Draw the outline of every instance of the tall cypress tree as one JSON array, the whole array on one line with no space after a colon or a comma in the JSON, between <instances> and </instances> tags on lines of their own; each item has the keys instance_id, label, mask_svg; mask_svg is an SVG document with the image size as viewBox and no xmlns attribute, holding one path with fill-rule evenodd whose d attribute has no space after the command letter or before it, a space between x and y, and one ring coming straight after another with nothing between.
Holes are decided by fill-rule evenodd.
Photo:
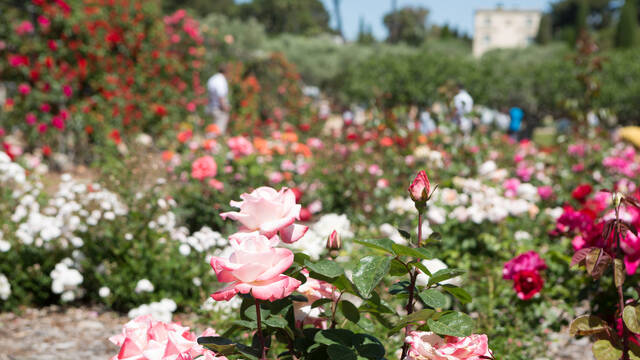
<instances>
[{"instance_id":1,"label":"tall cypress tree","mask_svg":"<svg viewBox=\"0 0 640 360\"><path fill-rule=\"evenodd\" d=\"M617 26L614 41L616 47L623 48L629 48L634 46L638 22L637 24L636 10L634 5L634 1L626 0L624 5L621 9L620 17Z\"/></svg>"},{"instance_id":2,"label":"tall cypress tree","mask_svg":"<svg viewBox=\"0 0 640 360\"><path fill-rule=\"evenodd\" d=\"M552 39L552 27L551 18L549 14L544 14L540 21L538 32L536 39L536 43L543 45L548 44Z\"/></svg>"},{"instance_id":3,"label":"tall cypress tree","mask_svg":"<svg viewBox=\"0 0 640 360\"><path fill-rule=\"evenodd\" d=\"M587 25L587 18L589 14L589 3L585 0L578 0L578 6L575 23L576 27L576 35L579 35L582 30L588 30Z\"/></svg>"}]
</instances>

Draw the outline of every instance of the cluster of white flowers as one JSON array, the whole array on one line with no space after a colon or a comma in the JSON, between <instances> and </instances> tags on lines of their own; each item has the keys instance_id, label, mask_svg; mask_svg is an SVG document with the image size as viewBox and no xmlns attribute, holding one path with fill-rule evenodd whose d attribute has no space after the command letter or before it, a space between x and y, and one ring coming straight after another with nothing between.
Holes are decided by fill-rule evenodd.
<instances>
[{"instance_id":1,"label":"cluster of white flowers","mask_svg":"<svg viewBox=\"0 0 640 360\"><path fill-rule=\"evenodd\" d=\"M225 248L229 241L219 233L206 226L190 235L188 229L184 227L175 228L170 231L170 236L173 240L181 243L179 250L182 255L186 256L191 253L192 249L199 253L207 252L214 248Z\"/></svg>"},{"instance_id":2,"label":"cluster of white flowers","mask_svg":"<svg viewBox=\"0 0 640 360\"><path fill-rule=\"evenodd\" d=\"M4 232L0 231L0 252L6 252L10 250L11 248L11 243L3 239L3 233Z\"/></svg>"},{"instance_id":3,"label":"cluster of white flowers","mask_svg":"<svg viewBox=\"0 0 640 360\"><path fill-rule=\"evenodd\" d=\"M149 304L144 304L136 308L130 310L128 313L129 318L137 318L135 317L151 314L154 320L165 322L171 322L173 312L177 309L177 304L171 299L165 298L158 302L153 302Z\"/></svg>"},{"instance_id":4,"label":"cluster of white flowers","mask_svg":"<svg viewBox=\"0 0 640 360\"><path fill-rule=\"evenodd\" d=\"M381 234L391 240L395 243L402 245L407 245L408 243L407 239L402 236L397 228L392 225L388 223L384 223L378 229ZM422 225L422 238L425 239L434 232L429 226L428 222L424 221ZM417 209L416 214L417 216Z\"/></svg>"},{"instance_id":5,"label":"cluster of white flowers","mask_svg":"<svg viewBox=\"0 0 640 360\"><path fill-rule=\"evenodd\" d=\"M51 289L54 294L62 294L61 297L62 301L67 302L72 301L81 295L81 290L78 286L82 283L83 277L79 271L73 268L74 264L72 260L68 258L64 258L60 263L58 263L50 274L52 281Z\"/></svg>"},{"instance_id":6,"label":"cluster of white flowers","mask_svg":"<svg viewBox=\"0 0 640 360\"><path fill-rule=\"evenodd\" d=\"M408 197L404 197L398 196L391 199L387 205L387 210L388 210L399 215L402 215L406 213L411 213L416 211L415 204L413 200Z\"/></svg>"},{"instance_id":7,"label":"cluster of white flowers","mask_svg":"<svg viewBox=\"0 0 640 360\"><path fill-rule=\"evenodd\" d=\"M0 183L7 183L11 182L16 185L21 186L26 185L27 180L26 173L25 169L20 166L19 164L12 162L10 157L5 153L0 151Z\"/></svg>"},{"instance_id":8,"label":"cluster of white flowers","mask_svg":"<svg viewBox=\"0 0 640 360\"><path fill-rule=\"evenodd\" d=\"M126 206L119 200L116 194L102 188L97 184L88 185L77 182L69 174L63 174L58 190L43 208L37 200L42 185L38 182L29 191L20 194L18 203L10 220L19 225L14 235L23 243L27 245L43 246L55 240L63 247L70 246L79 247L83 245L82 239L75 235L77 231L86 232L93 226L97 226L101 220L112 221L118 216L125 216L128 212Z\"/></svg>"},{"instance_id":9,"label":"cluster of white flowers","mask_svg":"<svg viewBox=\"0 0 640 360\"><path fill-rule=\"evenodd\" d=\"M207 299L201 306L201 310L206 311L212 311L216 312L218 317L223 320L229 319L237 310L239 310L242 303L242 297L237 296L227 301L216 301L209 297Z\"/></svg>"},{"instance_id":10,"label":"cluster of white flowers","mask_svg":"<svg viewBox=\"0 0 640 360\"><path fill-rule=\"evenodd\" d=\"M155 288L153 284L147 279L142 279L137 282L135 289L136 294L137 293L148 292L153 292Z\"/></svg>"},{"instance_id":11,"label":"cluster of white flowers","mask_svg":"<svg viewBox=\"0 0 640 360\"><path fill-rule=\"evenodd\" d=\"M440 168L444 166L444 162L443 155L440 151L430 149L427 145L423 145L415 148L414 153L415 159L426 160L427 167L431 169L436 168Z\"/></svg>"},{"instance_id":12,"label":"cluster of white flowers","mask_svg":"<svg viewBox=\"0 0 640 360\"><path fill-rule=\"evenodd\" d=\"M309 227L309 229L301 239L288 246L289 248L303 252L315 260L319 259L320 255L325 251L327 239L335 229L342 239L348 239L353 238L354 234L351 228L351 224L346 215L330 214L325 214L315 223Z\"/></svg>"},{"instance_id":13,"label":"cluster of white flowers","mask_svg":"<svg viewBox=\"0 0 640 360\"><path fill-rule=\"evenodd\" d=\"M7 300L11 294L11 286L7 278L4 274L0 273L0 299L5 300Z\"/></svg>"},{"instance_id":14,"label":"cluster of white flowers","mask_svg":"<svg viewBox=\"0 0 640 360\"><path fill-rule=\"evenodd\" d=\"M429 260L423 260L422 263L427 269L432 274L433 274L440 270L447 269L448 267L444 262L438 259L431 259ZM429 276L421 272L416 279L416 285L423 286L427 286L430 278ZM442 284L448 284L458 286L460 286L462 282L462 278L459 276L440 282Z\"/></svg>"}]
</instances>

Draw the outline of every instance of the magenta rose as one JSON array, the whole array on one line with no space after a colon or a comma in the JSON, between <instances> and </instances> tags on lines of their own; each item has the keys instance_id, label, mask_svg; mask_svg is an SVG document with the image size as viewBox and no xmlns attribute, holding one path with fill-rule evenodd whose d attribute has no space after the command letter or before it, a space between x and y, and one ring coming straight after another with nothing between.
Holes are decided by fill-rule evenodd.
<instances>
[{"instance_id":1,"label":"magenta rose","mask_svg":"<svg viewBox=\"0 0 640 360\"><path fill-rule=\"evenodd\" d=\"M514 289L521 300L527 300L531 298L536 294L541 291L544 284L544 280L542 278L536 270L524 270L515 274L513 279L514 283Z\"/></svg>"},{"instance_id":2,"label":"magenta rose","mask_svg":"<svg viewBox=\"0 0 640 360\"><path fill-rule=\"evenodd\" d=\"M416 202L423 202L427 201L430 193L430 183L426 173L424 170L421 170L414 179L408 190L413 201Z\"/></svg>"},{"instance_id":3,"label":"magenta rose","mask_svg":"<svg viewBox=\"0 0 640 360\"><path fill-rule=\"evenodd\" d=\"M545 261L541 258L537 252L533 251L528 251L517 256L511 260L506 263L503 268L503 279L513 279L516 273L525 270L539 271L547 268Z\"/></svg>"},{"instance_id":4,"label":"magenta rose","mask_svg":"<svg viewBox=\"0 0 640 360\"><path fill-rule=\"evenodd\" d=\"M213 177L217 174L217 165L214 159L210 156L204 156L195 160L192 164L192 169L191 173L192 177L196 179L201 181L206 178Z\"/></svg>"},{"instance_id":5,"label":"magenta rose","mask_svg":"<svg viewBox=\"0 0 640 360\"><path fill-rule=\"evenodd\" d=\"M260 187L249 193L241 194L242 201L231 201L230 205L241 210L238 212L227 212L220 214L223 219L230 218L241 223L243 232L259 231L260 234L270 238L279 233L282 240L286 243L291 243L300 239L307 231L308 227L302 225L294 224L295 220L300 218L301 205L296 204L294 192L287 188L283 188L279 191L269 187Z\"/></svg>"},{"instance_id":6,"label":"magenta rose","mask_svg":"<svg viewBox=\"0 0 640 360\"><path fill-rule=\"evenodd\" d=\"M482 334L473 334L469 336L460 338L447 336L444 339L432 332L411 331L405 340L410 346L408 353L407 359L412 360L460 360L464 359L471 360L479 360L492 357L489 350L487 336Z\"/></svg>"},{"instance_id":7,"label":"magenta rose","mask_svg":"<svg viewBox=\"0 0 640 360\"><path fill-rule=\"evenodd\" d=\"M301 283L300 281L282 274L293 264L294 255L289 249L272 247L280 240L275 236L270 239L257 232L249 233L236 233L228 239L234 251L228 259L212 256L211 265L217 277L218 281L231 284L211 295L214 300L218 301L232 299L237 293L250 294L256 299L274 301L290 295Z\"/></svg>"}]
</instances>

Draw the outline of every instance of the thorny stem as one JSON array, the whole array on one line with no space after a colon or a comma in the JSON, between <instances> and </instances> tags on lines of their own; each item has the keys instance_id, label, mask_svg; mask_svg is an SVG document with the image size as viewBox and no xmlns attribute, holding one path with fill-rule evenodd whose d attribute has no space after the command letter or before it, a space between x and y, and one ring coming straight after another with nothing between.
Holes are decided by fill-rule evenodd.
<instances>
[{"instance_id":1,"label":"thorny stem","mask_svg":"<svg viewBox=\"0 0 640 360\"><path fill-rule=\"evenodd\" d=\"M340 301L342 294L343 296L344 291L341 291L338 297L334 303L332 305L332 323L330 327L332 329L334 329L337 323L336 320L336 313L339 301ZM332 293L332 297L333 299L333 295Z\"/></svg>"},{"instance_id":2,"label":"thorny stem","mask_svg":"<svg viewBox=\"0 0 640 360\"><path fill-rule=\"evenodd\" d=\"M415 283L417 278L418 272L416 268L412 273L410 270L410 283L408 291L409 291L409 298L408 302L406 306L407 314L408 315L412 314L414 309L414 301ZM418 212L418 237L417 242L419 248L421 246L422 232L422 212L420 209ZM405 340L402 349L402 353L400 359L405 359L408 351L409 344ZM405 326L405 336L408 336L410 329L410 325Z\"/></svg>"},{"instance_id":3,"label":"thorny stem","mask_svg":"<svg viewBox=\"0 0 640 360\"><path fill-rule=\"evenodd\" d=\"M266 353L265 340L262 332L261 325L261 314L260 307L258 299L255 299L256 314L257 328L257 333L261 348L261 360L266 360Z\"/></svg>"},{"instance_id":4,"label":"thorny stem","mask_svg":"<svg viewBox=\"0 0 640 360\"><path fill-rule=\"evenodd\" d=\"M622 360L629 360L629 356L628 353L629 349L628 330L622 318L624 307L624 298L622 286L624 284L620 283L621 285L617 286L619 314L621 320L623 343L623 349ZM616 218L615 223L614 237L616 242L616 258L622 259L623 257L621 246L622 233L621 230L619 212L620 205L618 203L615 207L615 214ZM614 270L614 276L616 276L616 272ZM618 281L614 281L615 284Z\"/></svg>"}]
</instances>

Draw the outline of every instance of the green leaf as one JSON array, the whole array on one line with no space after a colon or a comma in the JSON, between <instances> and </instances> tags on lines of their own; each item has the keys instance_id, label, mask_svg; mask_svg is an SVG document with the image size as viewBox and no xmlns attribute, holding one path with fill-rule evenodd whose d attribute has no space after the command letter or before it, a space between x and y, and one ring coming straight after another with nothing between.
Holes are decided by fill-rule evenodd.
<instances>
[{"instance_id":1,"label":"green leaf","mask_svg":"<svg viewBox=\"0 0 640 360\"><path fill-rule=\"evenodd\" d=\"M269 326L276 328L283 329L287 327L288 326L288 322L282 317L278 316L272 316L268 318L263 320L263 323Z\"/></svg>"},{"instance_id":2,"label":"green leaf","mask_svg":"<svg viewBox=\"0 0 640 360\"><path fill-rule=\"evenodd\" d=\"M335 262L327 259L323 259L314 263L308 260L305 261L305 266L312 272L319 274L328 278L335 278L343 274L344 270Z\"/></svg>"},{"instance_id":3,"label":"green leaf","mask_svg":"<svg viewBox=\"0 0 640 360\"><path fill-rule=\"evenodd\" d=\"M345 317L346 318L352 322L356 324L357 324L360 319L360 314L356 306L352 303L348 301L344 300L341 300L338 305L340 310Z\"/></svg>"},{"instance_id":4,"label":"green leaf","mask_svg":"<svg viewBox=\"0 0 640 360\"><path fill-rule=\"evenodd\" d=\"M624 284L626 277L625 271L625 267L622 260L620 259L615 259L614 262L614 282L616 287L622 287Z\"/></svg>"},{"instance_id":5,"label":"green leaf","mask_svg":"<svg viewBox=\"0 0 640 360\"><path fill-rule=\"evenodd\" d=\"M392 247L394 243L391 239L368 239L366 240L355 240L355 242L361 244L370 248L384 251L390 254L395 255Z\"/></svg>"},{"instance_id":6,"label":"green leaf","mask_svg":"<svg viewBox=\"0 0 640 360\"><path fill-rule=\"evenodd\" d=\"M446 335L458 337L463 337L468 336L473 332L474 326L473 318L463 313L457 312L452 312L442 316L437 320L430 319L426 321L431 331L441 335Z\"/></svg>"},{"instance_id":7,"label":"green leaf","mask_svg":"<svg viewBox=\"0 0 640 360\"><path fill-rule=\"evenodd\" d=\"M442 269L433 274L429 279L428 286L456 277L465 273L465 270L461 269L451 268Z\"/></svg>"},{"instance_id":8,"label":"green leaf","mask_svg":"<svg viewBox=\"0 0 640 360\"><path fill-rule=\"evenodd\" d=\"M594 357L598 360L619 360L622 356L622 350L617 348L608 340L597 340L592 346L592 350Z\"/></svg>"},{"instance_id":9,"label":"green leaf","mask_svg":"<svg viewBox=\"0 0 640 360\"><path fill-rule=\"evenodd\" d=\"M333 300L326 298L321 298L323 299L319 299L313 302L311 307L314 308L322 306L325 304L333 302L331 301Z\"/></svg>"},{"instance_id":10,"label":"green leaf","mask_svg":"<svg viewBox=\"0 0 640 360\"><path fill-rule=\"evenodd\" d=\"M432 241L439 241L443 238L442 237L441 233L437 232L434 232L429 235L428 239Z\"/></svg>"},{"instance_id":11,"label":"green leaf","mask_svg":"<svg viewBox=\"0 0 640 360\"><path fill-rule=\"evenodd\" d=\"M570 325L569 331L570 335L574 336L578 335L585 336L607 331L608 325L603 320L596 316L590 315L583 315L573 320Z\"/></svg>"},{"instance_id":12,"label":"green leaf","mask_svg":"<svg viewBox=\"0 0 640 360\"><path fill-rule=\"evenodd\" d=\"M420 259L430 259L434 258L434 254L430 249L424 248L414 248L398 244L392 244L392 248L397 255L402 256L408 256Z\"/></svg>"},{"instance_id":13,"label":"green leaf","mask_svg":"<svg viewBox=\"0 0 640 360\"><path fill-rule=\"evenodd\" d=\"M431 272L427 269L425 265L420 262L411 262L410 265L414 266L425 274L429 276L432 276Z\"/></svg>"},{"instance_id":14,"label":"green leaf","mask_svg":"<svg viewBox=\"0 0 640 360\"><path fill-rule=\"evenodd\" d=\"M391 264L389 274L392 276L402 276L406 275L409 271L405 265L399 260L395 258L391 261Z\"/></svg>"},{"instance_id":15,"label":"green leaf","mask_svg":"<svg viewBox=\"0 0 640 360\"><path fill-rule=\"evenodd\" d=\"M253 330L257 329L257 325L255 321L238 320L234 320L232 323L239 326L252 330Z\"/></svg>"},{"instance_id":16,"label":"green leaf","mask_svg":"<svg viewBox=\"0 0 640 360\"><path fill-rule=\"evenodd\" d=\"M326 345L336 344L340 344L348 347L352 346L352 339L354 335L351 331L344 329L328 329L326 330L318 331L314 337L314 342Z\"/></svg>"},{"instance_id":17,"label":"green leaf","mask_svg":"<svg viewBox=\"0 0 640 360\"><path fill-rule=\"evenodd\" d=\"M332 344L327 347L327 354L331 360L357 360L357 356L354 350L343 345L337 344Z\"/></svg>"},{"instance_id":18,"label":"green leaf","mask_svg":"<svg viewBox=\"0 0 640 360\"><path fill-rule=\"evenodd\" d=\"M353 283L364 299L365 298L369 298L371 292L388 272L390 266L391 258L386 256L368 256L361 259L353 274Z\"/></svg>"},{"instance_id":19,"label":"green leaf","mask_svg":"<svg viewBox=\"0 0 640 360\"><path fill-rule=\"evenodd\" d=\"M623 311L623 318L624 322L628 329L634 333L639 334L640 332L640 306L626 305Z\"/></svg>"},{"instance_id":20,"label":"green leaf","mask_svg":"<svg viewBox=\"0 0 640 360\"><path fill-rule=\"evenodd\" d=\"M427 305L435 309L442 308L446 306L447 302L446 296L439 291L435 289L428 289L423 291L419 295L420 299Z\"/></svg>"},{"instance_id":21,"label":"green leaf","mask_svg":"<svg viewBox=\"0 0 640 360\"><path fill-rule=\"evenodd\" d=\"M215 336L208 336L206 337L199 337L197 340L198 344L219 354L225 356L234 354L238 352L237 348L235 343L229 339L221 337Z\"/></svg>"},{"instance_id":22,"label":"green leaf","mask_svg":"<svg viewBox=\"0 0 640 360\"><path fill-rule=\"evenodd\" d=\"M432 317L435 313L435 311L431 309L425 309L415 312L402 318L399 323L394 326L388 333L394 333L398 331L407 325L419 321L426 321Z\"/></svg>"},{"instance_id":23,"label":"green leaf","mask_svg":"<svg viewBox=\"0 0 640 360\"><path fill-rule=\"evenodd\" d=\"M462 288L453 285L447 284L448 285L443 285L444 290L448 292L456 298L462 303L464 304L468 303L472 301L472 296L466 291Z\"/></svg>"},{"instance_id":24,"label":"green leaf","mask_svg":"<svg viewBox=\"0 0 640 360\"><path fill-rule=\"evenodd\" d=\"M373 336L366 334L356 334L353 339L354 346L357 351L359 355L367 359L378 360L383 359L385 354L385 350L383 345L378 339Z\"/></svg>"},{"instance_id":25,"label":"green leaf","mask_svg":"<svg viewBox=\"0 0 640 360\"><path fill-rule=\"evenodd\" d=\"M294 262L299 265L302 266L304 266L305 262L311 260L310 256L300 252L301 253L294 253Z\"/></svg>"},{"instance_id":26,"label":"green leaf","mask_svg":"<svg viewBox=\"0 0 640 360\"><path fill-rule=\"evenodd\" d=\"M401 236L407 240L410 240L411 238L411 234L407 231L399 228L397 229Z\"/></svg>"}]
</instances>

